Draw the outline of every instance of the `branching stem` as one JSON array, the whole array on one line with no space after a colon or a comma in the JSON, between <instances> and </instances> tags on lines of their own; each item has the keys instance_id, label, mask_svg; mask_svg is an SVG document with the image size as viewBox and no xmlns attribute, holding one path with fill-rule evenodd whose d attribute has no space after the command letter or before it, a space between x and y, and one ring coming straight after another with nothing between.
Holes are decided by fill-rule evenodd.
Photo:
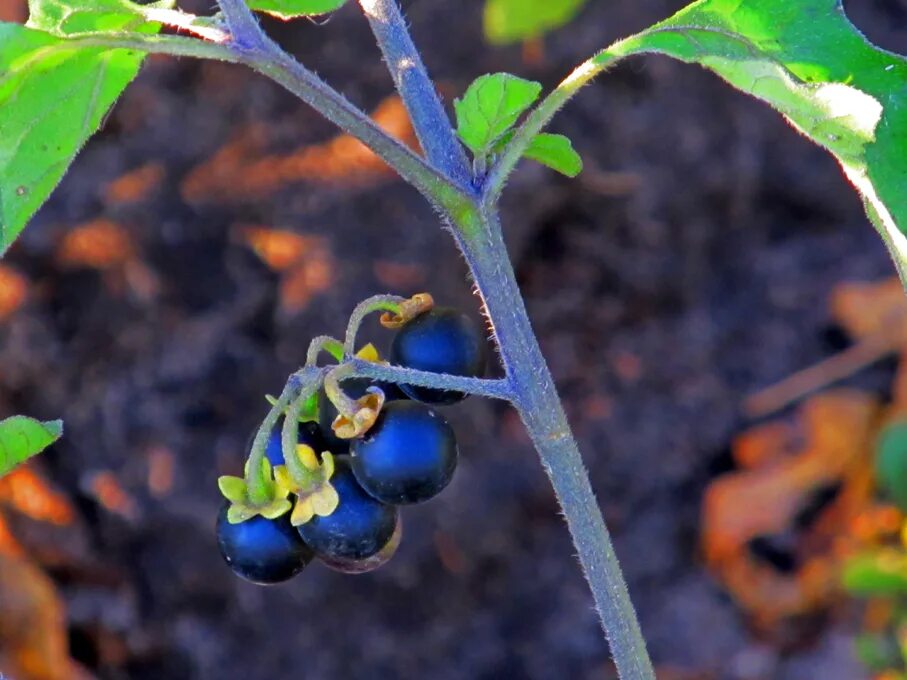
<instances>
[{"instance_id":1,"label":"branching stem","mask_svg":"<svg viewBox=\"0 0 907 680\"><path fill-rule=\"evenodd\" d=\"M338 378L357 376L448 389L511 401L516 407L536 447L560 503L603 624L620 677L624 680L654 680L654 673L609 536L551 376L532 329L501 234L495 204L508 177L532 141L558 111L583 85L624 55L620 42L580 66L529 115L489 172L480 192L464 179L461 156L443 109L413 46L394 0L359 0L371 20L376 36L429 157L427 162L385 132L366 115L266 37L243 0L219 0L232 40L222 44L176 36L84 35L72 40L83 44L215 59L245 64L285 87L375 152L444 214L468 263L494 329L506 375L504 380L484 380L432 374L352 359L328 375L326 389L339 391ZM257 433L250 464L260 466L266 442L279 416L312 379L325 376L324 369L309 367L294 375ZM250 493L264 493L260 474L249 474ZM292 424L282 432L286 452L296 445Z\"/></svg>"}]
</instances>

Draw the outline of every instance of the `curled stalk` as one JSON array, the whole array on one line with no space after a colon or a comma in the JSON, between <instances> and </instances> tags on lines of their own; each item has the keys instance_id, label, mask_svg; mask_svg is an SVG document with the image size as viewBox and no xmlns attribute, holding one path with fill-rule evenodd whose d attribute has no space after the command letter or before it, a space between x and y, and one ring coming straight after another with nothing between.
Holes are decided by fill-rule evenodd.
<instances>
[{"instance_id":1,"label":"curled stalk","mask_svg":"<svg viewBox=\"0 0 907 680\"><path fill-rule=\"evenodd\" d=\"M340 341L330 336L322 335L314 338L310 343L307 353L305 367L316 367L318 358L321 352L325 352L338 361L342 361L344 356L344 344Z\"/></svg>"},{"instance_id":2,"label":"curled stalk","mask_svg":"<svg viewBox=\"0 0 907 680\"><path fill-rule=\"evenodd\" d=\"M359 329L366 316L372 313L381 311L395 314L399 313L400 307L407 299L400 296L392 295L375 295L361 302L355 307L348 321L343 349L344 358L352 357L355 353L355 344Z\"/></svg>"}]
</instances>

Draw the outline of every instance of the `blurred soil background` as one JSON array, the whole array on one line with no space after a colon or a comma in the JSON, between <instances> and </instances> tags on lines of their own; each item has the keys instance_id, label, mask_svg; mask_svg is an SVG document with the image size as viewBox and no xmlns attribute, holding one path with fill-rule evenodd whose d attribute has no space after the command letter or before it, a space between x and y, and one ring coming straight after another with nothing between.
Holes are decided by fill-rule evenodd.
<instances>
[{"instance_id":1,"label":"blurred soil background","mask_svg":"<svg viewBox=\"0 0 907 680\"><path fill-rule=\"evenodd\" d=\"M240 471L247 439L315 334L340 334L355 302L373 293L431 291L440 302L479 313L462 260L422 199L288 93L239 67L152 57L53 197L0 266L0 413L64 419L65 438L0 489L0 669L16 680L81 677L150 679L430 678L434 680L613 678L608 652L555 500L517 418L503 405L473 400L446 412L457 427L462 460L454 483L436 502L405 512L404 544L388 567L356 578L313 566L289 585L264 590L241 582L222 564L214 539L218 475ZM797 135L779 116L698 68L649 57L630 61L589 86L554 124L581 150L587 170L574 182L527 163L512 181L502 207L507 238L530 313L568 410L617 547L653 658L663 680L851 680L866 677L851 648L861 613L840 594L784 620L755 616L704 563L701 512L709 482L735 467L731 443L751 423L740 411L745 396L839 350L846 342L830 316L828 295L842 281L883 279L894 271L876 235L832 158ZM530 49L488 47L481 36L481 2L404 1L416 41L448 102L482 72L510 71L551 85L597 48L679 10L681 0L593 0L577 22ZM364 20L352 3L326 22L268 23L283 44L402 138L413 138ZM902 0L850 0L849 15L878 44L902 52L907 41L907 4ZM885 399L896 364L887 360L849 381ZM776 550L741 546L783 576L795 569ZM22 16L19 0L0 0L2 17ZM191 2L183 8L204 14L211 3Z\"/></svg>"}]
</instances>

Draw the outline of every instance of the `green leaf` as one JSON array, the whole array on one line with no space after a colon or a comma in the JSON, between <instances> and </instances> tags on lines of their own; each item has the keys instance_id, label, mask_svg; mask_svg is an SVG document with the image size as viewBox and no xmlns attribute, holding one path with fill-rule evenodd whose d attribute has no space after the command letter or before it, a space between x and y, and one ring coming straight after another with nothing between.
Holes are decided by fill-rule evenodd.
<instances>
[{"instance_id":1,"label":"green leaf","mask_svg":"<svg viewBox=\"0 0 907 680\"><path fill-rule=\"evenodd\" d=\"M557 134L543 133L536 136L525 153L525 156L569 177L575 177L582 171L583 165L582 159L573 147L570 139L563 135Z\"/></svg>"},{"instance_id":2,"label":"green leaf","mask_svg":"<svg viewBox=\"0 0 907 680\"><path fill-rule=\"evenodd\" d=\"M485 156L496 141L514 125L521 114L537 100L543 88L539 83L522 79L506 73L482 75L471 84L461 99L457 99L454 103L459 137L477 157Z\"/></svg>"},{"instance_id":3,"label":"green leaf","mask_svg":"<svg viewBox=\"0 0 907 680\"><path fill-rule=\"evenodd\" d=\"M558 28L570 22L586 4L588 0L487 0L484 9L483 25L487 40L496 44L506 44L538 37L547 32Z\"/></svg>"},{"instance_id":4,"label":"green leaf","mask_svg":"<svg viewBox=\"0 0 907 680\"><path fill-rule=\"evenodd\" d=\"M347 0L247 0L247 4L251 9L269 14L284 20L288 20L297 17L324 14L335 11L345 4Z\"/></svg>"},{"instance_id":5,"label":"green leaf","mask_svg":"<svg viewBox=\"0 0 907 680\"><path fill-rule=\"evenodd\" d=\"M907 421L896 421L885 427L880 434L876 444L875 457L875 467L878 484L902 510L907 510Z\"/></svg>"},{"instance_id":6,"label":"green leaf","mask_svg":"<svg viewBox=\"0 0 907 680\"><path fill-rule=\"evenodd\" d=\"M907 271L907 151L907 59L873 46L846 18L840 0L699 0L669 19L610 47L593 60L602 66L617 57L646 52L660 53L707 67L737 88L770 104L787 118L796 129L833 154L864 199L868 214L893 252L903 279Z\"/></svg>"},{"instance_id":7,"label":"green leaf","mask_svg":"<svg viewBox=\"0 0 907 680\"><path fill-rule=\"evenodd\" d=\"M99 128L107 113L126 86L137 74L144 55L133 51L82 47L69 43L67 39L86 32L110 31L157 32L160 25L145 21L140 6L120 0L92 0L80 3L77 8L54 0L33 0L30 4L31 16L26 26L0 22L0 257L4 253L57 185L87 139Z\"/></svg>"},{"instance_id":8,"label":"green leaf","mask_svg":"<svg viewBox=\"0 0 907 680\"><path fill-rule=\"evenodd\" d=\"M866 597L890 596L894 595L907 594L907 554L890 547L854 556L848 560L843 569L842 580L845 588L851 593Z\"/></svg>"},{"instance_id":9,"label":"green leaf","mask_svg":"<svg viewBox=\"0 0 907 680\"><path fill-rule=\"evenodd\" d=\"M0 476L5 475L15 467L29 458L39 453L62 436L63 430L63 424L60 420L44 422L23 416L13 416L0 422Z\"/></svg>"}]
</instances>

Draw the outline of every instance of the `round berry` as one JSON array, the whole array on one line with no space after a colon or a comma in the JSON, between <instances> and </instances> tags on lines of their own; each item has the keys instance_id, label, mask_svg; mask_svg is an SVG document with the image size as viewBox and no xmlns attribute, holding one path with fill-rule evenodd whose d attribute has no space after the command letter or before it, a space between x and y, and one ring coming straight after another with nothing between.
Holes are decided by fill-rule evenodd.
<instances>
[{"instance_id":1,"label":"round berry","mask_svg":"<svg viewBox=\"0 0 907 680\"><path fill-rule=\"evenodd\" d=\"M376 422L363 438L354 440L352 446L352 468L358 482L371 496L384 503L397 505L417 503L428 500L442 491L452 479L457 464L458 450L453 430L444 418L424 405L410 401L401 401L385 405Z\"/></svg>"},{"instance_id":2,"label":"round berry","mask_svg":"<svg viewBox=\"0 0 907 680\"><path fill-rule=\"evenodd\" d=\"M452 308L438 307L418 316L400 329L393 340L390 357L392 363L409 368L432 372L463 376L478 377L484 372L486 343L480 331L469 317ZM401 385L402 389L410 398L431 404L446 405L461 401L466 395L460 392L407 385Z\"/></svg>"},{"instance_id":3,"label":"round berry","mask_svg":"<svg viewBox=\"0 0 907 680\"><path fill-rule=\"evenodd\" d=\"M259 515L238 524L230 524L227 519L229 503L225 503L217 517L216 532L219 549L225 561L237 575L256 584L268 585L286 581L300 572L313 559L313 551L302 540L290 522L288 513L272 521Z\"/></svg>"},{"instance_id":4,"label":"round berry","mask_svg":"<svg viewBox=\"0 0 907 680\"><path fill-rule=\"evenodd\" d=\"M325 441L318 423L311 421L299 424L297 440L299 444L309 445L317 454L325 450ZM282 418L272 431L267 441L265 454L272 466L285 465L285 459L282 448Z\"/></svg>"},{"instance_id":5,"label":"round berry","mask_svg":"<svg viewBox=\"0 0 907 680\"><path fill-rule=\"evenodd\" d=\"M323 554L318 556L321 562L326 566L336 571L347 574L360 574L375 570L387 563L394 554L399 546L402 535L402 520L398 518L395 529L391 537L382 549L370 557L359 559L353 559Z\"/></svg>"},{"instance_id":6,"label":"round berry","mask_svg":"<svg viewBox=\"0 0 907 680\"><path fill-rule=\"evenodd\" d=\"M325 394L321 392L319 400L319 422L324 442L328 450L335 454L344 454L349 452L350 446L350 440L336 437L331 427L339 412ZM380 388L385 396L385 402L406 399L406 396L396 384L379 381L372 381L366 378L349 378L340 382L341 387L347 395L353 399L358 399L365 395L368 388L374 386Z\"/></svg>"},{"instance_id":7,"label":"round berry","mask_svg":"<svg viewBox=\"0 0 907 680\"><path fill-rule=\"evenodd\" d=\"M330 566L338 568L358 561L363 567L358 571L366 571L385 562L390 555L379 556L393 541L398 522L398 510L394 507L380 503L363 490L352 473L348 456L335 457L335 472L330 481L339 495L339 504L332 514L326 517L316 516L297 528L302 540L315 551L316 556ZM377 556L382 560L377 564L369 565L368 560Z\"/></svg>"}]
</instances>

